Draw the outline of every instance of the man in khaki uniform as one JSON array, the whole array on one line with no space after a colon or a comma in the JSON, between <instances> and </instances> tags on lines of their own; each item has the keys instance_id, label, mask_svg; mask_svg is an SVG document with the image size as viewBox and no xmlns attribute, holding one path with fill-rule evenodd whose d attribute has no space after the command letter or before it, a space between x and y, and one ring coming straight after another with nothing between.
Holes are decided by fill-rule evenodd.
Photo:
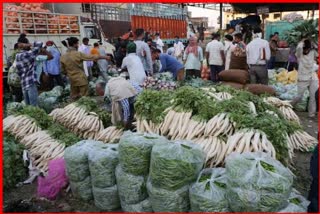
<instances>
[{"instance_id":1,"label":"man in khaki uniform","mask_svg":"<svg viewBox=\"0 0 320 214\"><path fill-rule=\"evenodd\" d=\"M85 74L83 66L83 61L92 61L102 59L110 60L110 56L103 56L87 55L83 53L78 51L79 44L79 40L75 37L71 37L61 42L63 45L68 48L67 52L60 58L61 64L61 71L68 76L71 84L71 97L74 99L84 96L88 96L89 87L88 86L88 80Z\"/></svg>"}]
</instances>

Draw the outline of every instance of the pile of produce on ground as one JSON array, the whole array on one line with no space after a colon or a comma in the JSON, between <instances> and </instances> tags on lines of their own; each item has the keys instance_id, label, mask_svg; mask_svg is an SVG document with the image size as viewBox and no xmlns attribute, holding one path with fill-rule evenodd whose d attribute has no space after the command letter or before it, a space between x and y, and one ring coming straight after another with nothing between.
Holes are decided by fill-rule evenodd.
<instances>
[{"instance_id":1,"label":"pile of produce on ground","mask_svg":"<svg viewBox=\"0 0 320 214\"><path fill-rule=\"evenodd\" d=\"M54 108L54 106L58 104L62 99L63 92L63 88L61 86L57 86L52 89L52 90L47 92L43 92L39 95L38 99L39 103L39 107L44 109L47 113L50 113Z\"/></svg>"},{"instance_id":2,"label":"pile of produce on ground","mask_svg":"<svg viewBox=\"0 0 320 214\"><path fill-rule=\"evenodd\" d=\"M147 185L148 192L153 210L156 212L187 212L190 210L189 191L189 185L195 181L204 164L204 154L199 146L189 142L183 141L179 141L172 143L163 143L155 145L152 149L150 167L150 173Z\"/></svg>"},{"instance_id":3,"label":"pile of produce on ground","mask_svg":"<svg viewBox=\"0 0 320 214\"><path fill-rule=\"evenodd\" d=\"M58 108L52 111L49 115L53 117L53 120L61 124L81 138L95 140L100 140L104 142L111 142L118 139L122 134L122 130L117 130L113 128L105 129L105 127L111 126L111 115L104 110L99 108L96 101L87 97L82 97L77 101L68 105L62 109Z\"/></svg>"},{"instance_id":4,"label":"pile of produce on ground","mask_svg":"<svg viewBox=\"0 0 320 214\"><path fill-rule=\"evenodd\" d=\"M24 148L23 145L17 143L14 137L5 131L3 134L3 184L4 190L8 190L15 187L17 184L27 178L27 169L24 165L22 157Z\"/></svg>"},{"instance_id":5,"label":"pile of produce on ground","mask_svg":"<svg viewBox=\"0 0 320 214\"><path fill-rule=\"evenodd\" d=\"M172 75L171 73L159 73L161 74L156 74L156 76L154 77L147 77L143 84L140 86L145 89L164 90L172 90L176 89L176 84L173 80Z\"/></svg>"},{"instance_id":6,"label":"pile of produce on ground","mask_svg":"<svg viewBox=\"0 0 320 214\"><path fill-rule=\"evenodd\" d=\"M172 140L190 140L202 147L207 155L207 165L212 167L223 165L225 157L233 151L243 152L248 151L259 151L268 153L285 164L289 164L292 159L294 149L304 150L313 148L317 144L317 140L302 130L298 116L292 111L291 107L284 102L279 103L275 98L263 98L248 92L231 88L227 86L216 86L212 87L196 88L188 86L183 86L172 92L161 91L145 90L139 95L135 104L135 108L137 121L137 131L141 132L156 133L167 137ZM154 100L158 100L155 104Z\"/></svg>"},{"instance_id":7,"label":"pile of produce on ground","mask_svg":"<svg viewBox=\"0 0 320 214\"><path fill-rule=\"evenodd\" d=\"M18 110L12 112L13 114L6 117L3 121L3 130L8 132L11 134L22 144L30 151L32 163L39 169L44 172L47 172L48 168L48 162L56 158L63 157L64 150L66 146L69 146L81 140L73 134L69 132L62 126L54 123L50 116L48 116L44 110L36 107L30 106L26 106L21 109L16 109Z\"/></svg>"}]
</instances>

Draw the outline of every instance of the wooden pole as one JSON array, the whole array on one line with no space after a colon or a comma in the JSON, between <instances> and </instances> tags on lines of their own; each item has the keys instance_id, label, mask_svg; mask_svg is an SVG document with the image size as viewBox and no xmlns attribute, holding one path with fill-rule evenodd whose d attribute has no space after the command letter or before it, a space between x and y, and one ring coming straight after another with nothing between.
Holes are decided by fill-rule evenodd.
<instances>
[{"instance_id":1,"label":"wooden pole","mask_svg":"<svg viewBox=\"0 0 320 214\"><path fill-rule=\"evenodd\" d=\"M222 29L222 28L223 22L222 24L223 17L222 19L223 13L223 3L220 3L220 18L219 16L220 20L220 29Z\"/></svg>"}]
</instances>

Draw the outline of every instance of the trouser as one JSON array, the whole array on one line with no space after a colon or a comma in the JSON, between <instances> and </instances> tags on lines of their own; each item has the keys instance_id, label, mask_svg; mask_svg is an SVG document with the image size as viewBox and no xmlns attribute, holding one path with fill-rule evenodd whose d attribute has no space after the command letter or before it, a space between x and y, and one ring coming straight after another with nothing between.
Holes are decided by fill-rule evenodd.
<instances>
[{"instance_id":1,"label":"trouser","mask_svg":"<svg viewBox=\"0 0 320 214\"><path fill-rule=\"evenodd\" d=\"M22 89L23 88L19 87L10 86L10 89L13 95L14 101L15 102L21 102L23 99L23 94Z\"/></svg>"},{"instance_id":2,"label":"trouser","mask_svg":"<svg viewBox=\"0 0 320 214\"><path fill-rule=\"evenodd\" d=\"M83 96L88 96L89 90L89 85L87 84L88 85L78 86L72 86L71 84L71 95L72 99L76 99Z\"/></svg>"},{"instance_id":3,"label":"trouser","mask_svg":"<svg viewBox=\"0 0 320 214\"><path fill-rule=\"evenodd\" d=\"M201 77L201 73L200 70L192 69L186 69L186 77L190 77L194 76L200 78Z\"/></svg>"},{"instance_id":4,"label":"trouser","mask_svg":"<svg viewBox=\"0 0 320 214\"><path fill-rule=\"evenodd\" d=\"M268 73L267 66L265 65L250 65L249 74L250 72L250 82L253 84L257 84L255 83L261 84L268 85Z\"/></svg>"},{"instance_id":5,"label":"trouser","mask_svg":"<svg viewBox=\"0 0 320 214\"><path fill-rule=\"evenodd\" d=\"M218 82L219 80L218 74L223 70L223 66L215 65L210 65L210 76L212 81L214 82Z\"/></svg>"},{"instance_id":6,"label":"trouser","mask_svg":"<svg viewBox=\"0 0 320 214\"><path fill-rule=\"evenodd\" d=\"M49 74L49 79L50 89L52 90L54 87L54 81L58 82L57 83L57 85L64 87L63 88L65 87L64 83L60 74L56 75Z\"/></svg>"},{"instance_id":7,"label":"trouser","mask_svg":"<svg viewBox=\"0 0 320 214\"><path fill-rule=\"evenodd\" d=\"M310 99L309 97L308 110L309 116L314 116L314 115L316 112L316 101L315 96L316 92L318 89L318 80L310 80L308 81L299 81L297 82L298 90L298 94L291 102L291 103L293 106L300 102L302 99L305 92L305 91L309 89Z\"/></svg>"},{"instance_id":8,"label":"trouser","mask_svg":"<svg viewBox=\"0 0 320 214\"><path fill-rule=\"evenodd\" d=\"M38 104L38 90L36 85L34 84L31 85L31 86L25 89L23 89L23 93L25 104L28 105L37 106Z\"/></svg>"},{"instance_id":9,"label":"trouser","mask_svg":"<svg viewBox=\"0 0 320 214\"><path fill-rule=\"evenodd\" d=\"M271 56L269 61L268 62L268 69L274 69L275 63L275 56Z\"/></svg>"}]
</instances>

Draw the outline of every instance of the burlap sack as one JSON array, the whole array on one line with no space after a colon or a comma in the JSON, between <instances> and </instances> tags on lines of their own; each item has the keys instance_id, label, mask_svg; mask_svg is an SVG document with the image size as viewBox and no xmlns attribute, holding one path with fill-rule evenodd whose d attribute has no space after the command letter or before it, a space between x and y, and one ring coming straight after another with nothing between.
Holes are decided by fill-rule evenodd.
<instances>
[{"instance_id":1,"label":"burlap sack","mask_svg":"<svg viewBox=\"0 0 320 214\"><path fill-rule=\"evenodd\" d=\"M219 79L222 81L229 82L233 82L242 84L246 84L250 79L248 71L244 70L232 69L228 70L226 70L219 73Z\"/></svg>"},{"instance_id":2,"label":"burlap sack","mask_svg":"<svg viewBox=\"0 0 320 214\"><path fill-rule=\"evenodd\" d=\"M247 90L252 93L256 95L268 94L271 95L275 96L276 95L276 91L271 87L266 85L258 84L249 84L245 85L245 90Z\"/></svg>"}]
</instances>

